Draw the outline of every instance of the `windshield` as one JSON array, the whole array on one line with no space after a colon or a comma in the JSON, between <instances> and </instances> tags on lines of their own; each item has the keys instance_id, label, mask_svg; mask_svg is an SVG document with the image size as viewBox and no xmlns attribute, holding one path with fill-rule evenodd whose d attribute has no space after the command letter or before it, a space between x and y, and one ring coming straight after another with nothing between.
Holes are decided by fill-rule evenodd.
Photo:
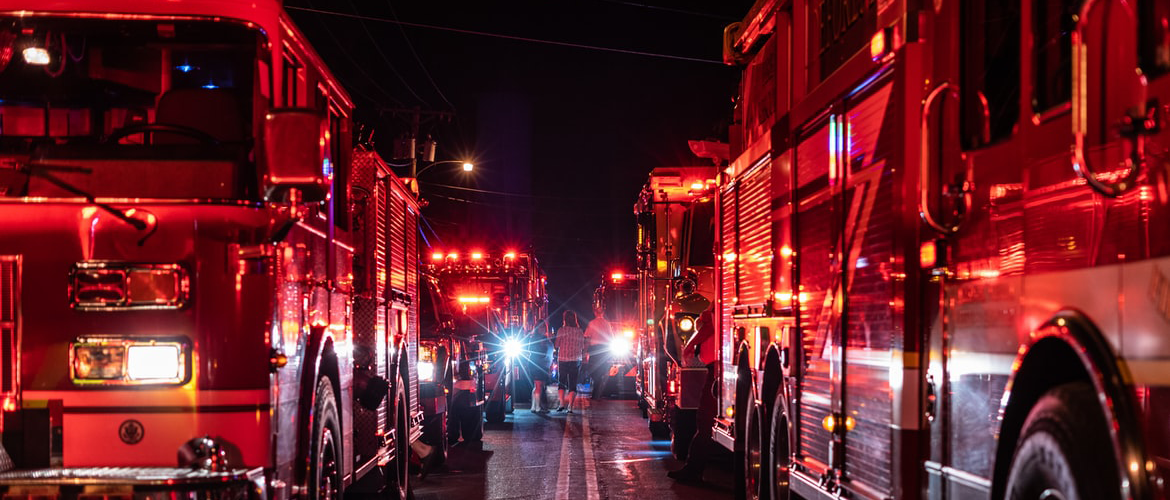
<instances>
[{"instance_id":1,"label":"windshield","mask_svg":"<svg viewBox=\"0 0 1170 500\"><path fill-rule=\"evenodd\" d=\"M714 240L715 236L714 221L714 203L710 201L703 201L691 206L689 240L686 245L688 250L688 266L695 267L703 266L708 267L714 266Z\"/></svg>"},{"instance_id":2,"label":"windshield","mask_svg":"<svg viewBox=\"0 0 1170 500\"><path fill-rule=\"evenodd\" d=\"M636 322L637 318L637 302L638 294L636 289L611 289L606 290L604 297L604 315L609 321L620 323L629 323Z\"/></svg>"},{"instance_id":3,"label":"windshield","mask_svg":"<svg viewBox=\"0 0 1170 500\"><path fill-rule=\"evenodd\" d=\"M29 164L97 197L186 198L251 198L256 183L250 159L259 49L263 41L259 32L232 22L123 20L31 17L0 18L0 196L74 196L53 183L14 171Z\"/></svg>"}]
</instances>

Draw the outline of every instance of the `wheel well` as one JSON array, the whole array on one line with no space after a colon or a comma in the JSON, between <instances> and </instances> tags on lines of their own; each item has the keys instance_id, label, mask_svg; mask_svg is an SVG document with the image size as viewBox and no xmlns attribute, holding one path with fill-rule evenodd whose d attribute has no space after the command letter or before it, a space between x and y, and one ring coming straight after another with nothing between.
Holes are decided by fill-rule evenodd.
<instances>
[{"instance_id":1,"label":"wheel well","mask_svg":"<svg viewBox=\"0 0 1170 500\"><path fill-rule=\"evenodd\" d=\"M404 386L403 388L405 399L405 403L409 409L412 396L411 391L409 368L409 364L407 356L407 349L404 348L399 350L401 354L397 363L398 365L398 373Z\"/></svg>"},{"instance_id":2,"label":"wheel well","mask_svg":"<svg viewBox=\"0 0 1170 500\"><path fill-rule=\"evenodd\" d=\"M746 345L741 345L737 357L736 367L737 373L737 388L736 390L737 404L742 402L738 398L745 395L750 398L752 386L750 353Z\"/></svg>"},{"instance_id":3,"label":"wheel well","mask_svg":"<svg viewBox=\"0 0 1170 500\"><path fill-rule=\"evenodd\" d=\"M768 351L765 360L763 371L763 376L762 393L760 396L764 407L770 411L773 407L777 395L781 387L783 375L779 352L773 345Z\"/></svg>"},{"instance_id":4,"label":"wheel well","mask_svg":"<svg viewBox=\"0 0 1170 500\"><path fill-rule=\"evenodd\" d=\"M752 389L750 357L749 352L746 345L740 345L736 364L737 378L735 400L736 409L734 416L734 421L737 438L739 437L744 426L747 416L747 404L750 402Z\"/></svg>"},{"instance_id":5,"label":"wheel well","mask_svg":"<svg viewBox=\"0 0 1170 500\"><path fill-rule=\"evenodd\" d=\"M318 379L322 377L328 377L331 383L334 392L335 398L340 398L342 393L340 385L339 368L339 362L331 338L323 345L317 376ZM341 403L339 399L337 402L339 410L341 407Z\"/></svg>"},{"instance_id":6,"label":"wheel well","mask_svg":"<svg viewBox=\"0 0 1170 500\"><path fill-rule=\"evenodd\" d=\"M1120 465L1122 456L1144 456L1134 406L1119 365L1108 343L1090 321L1077 311L1063 311L1038 330L1033 338L1039 338L1028 349L1023 358L1017 361L1018 365L1005 391L1008 401L1001 411L1002 421L998 435L991 497L998 498L1003 496L1016 446L1028 415L1035 403L1050 389L1069 382L1086 382L1110 400L1111 405L1100 407L1107 421L1113 421L1115 429L1110 429L1111 439L1122 455L1117 458ZM1147 488L1145 470L1130 471L1123 467L1122 478L1128 474L1131 491L1140 491Z\"/></svg>"},{"instance_id":7,"label":"wheel well","mask_svg":"<svg viewBox=\"0 0 1170 500\"><path fill-rule=\"evenodd\" d=\"M1092 384L1092 380L1072 346L1057 337L1047 337L1034 344L1023 359L1010 387L1010 399L1003 411L995 462L995 489L1001 493L1005 487L1016 445L1026 419L1032 407L1048 390L1068 382L1083 381ZM1000 494L992 494L997 499Z\"/></svg>"}]
</instances>

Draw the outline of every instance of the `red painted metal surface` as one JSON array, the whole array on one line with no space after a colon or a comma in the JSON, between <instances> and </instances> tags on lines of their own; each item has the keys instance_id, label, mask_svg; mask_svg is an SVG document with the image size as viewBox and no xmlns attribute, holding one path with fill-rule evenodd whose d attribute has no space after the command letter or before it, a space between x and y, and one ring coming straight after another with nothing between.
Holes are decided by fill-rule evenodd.
<instances>
[{"instance_id":1,"label":"red painted metal surface","mask_svg":"<svg viewBox=\"0 0 1170 500\"><path fill-rule=\"evenodd\" d=\"M0 283L0 383L6 438L18 468L149 466L161 475L176 465L176 452L192 438L211 436L225 448L233 482L246 478L272 497L285 498L305 486L318 378L332 381L342 438L341 477L353 481L419 437L418 334L418 203L414 195L372 152L351 152L350 100L276 2L97 2L83 1L0 4L0 17L10 21L21 44L44 44L49 63L39 67L19 54L0 63L0 109L5 133L0 139ZM268 110L287 104L327 109L326 159L319 174L332 181L332 197L324 202L308 201L270 184L262 146ZM387 417L393 401L383 400L376 411L355 405L355 380L368 375L403 381L411 410L408 428L392 429ZM299 60L299 83L320 93L283 97L284 60ZM181 350L177 376L168 369L176 360L145 357L173 351ZM67 96L38 103L38 85ZM370 205L350 203L359 192L369 196ZM87 350L75 357L74 344L83 339ZM153 341L163 350L136 349ZM44 429L43 441L26 429ZM99 479L117 485L117 476Z\"/></svg>"},{"instance_id":2,"label":"red painted metal surface","mask_svg":"<svg viewBox=\"0 0 1170 500\"><path fill-rule=\"evenodd\" d=\"M842 492L861 498L1001 498L1025 418L1038 397L1062 382L1086 382L1098 391L1112 454L1121 498L1163 498L1170 443L1158 425L1170 415L1158 398L1165 393L1170 346L1164 331L1169 313L1167 206L1165 98L1170 91L1165 38L1166 8L1153 2L1094 1L1068 4L1077 17L1044 3L868 2L838 0L821 2L757 2L725 48L725 60L744 64L737 120L744 134L719 185L721 269L718 308L723 339L718 440L733 449L743 445L741 416L757 405L792 423L786 458L791 488L805 497L829 498ZM759 166L772 171L774 186L763 201L748 193ZM766 271L742 279L745 252L767 255ZM768 252L746 250L768 233ZM934 249L933 262L920 263L920 248ZM768 275L765 295L750 281ZM762 295L769 301L758 314L750 308Z\"/></svg>"}]
</instances>

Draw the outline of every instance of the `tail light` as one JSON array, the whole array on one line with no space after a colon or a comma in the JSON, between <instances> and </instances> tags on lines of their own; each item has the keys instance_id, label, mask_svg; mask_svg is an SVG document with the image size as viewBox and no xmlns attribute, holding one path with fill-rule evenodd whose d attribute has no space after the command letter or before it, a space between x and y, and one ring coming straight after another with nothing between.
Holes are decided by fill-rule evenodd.
<instances>
[{"instance_id":1,"label":"tail light","mask_svg":"<svg viewBox=\"0 0 1170 500\"><path fill-rule=\"evenodd\" d=\"M73 267L70 283L71 306L80 310L178 309L184 307L189 299L190 281L187 272L178 264L147 264L96 262L79 262Z\"/></svg>"}]
</instances>

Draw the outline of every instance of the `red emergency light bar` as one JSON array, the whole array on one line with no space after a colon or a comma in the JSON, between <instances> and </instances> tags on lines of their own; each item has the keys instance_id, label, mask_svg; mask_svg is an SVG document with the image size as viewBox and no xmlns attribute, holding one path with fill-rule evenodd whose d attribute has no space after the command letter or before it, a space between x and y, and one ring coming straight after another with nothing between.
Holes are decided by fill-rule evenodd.
<instances>
[{"instance_id":1,"label":"red emergency light bar","mask_svg":"<svg viewBox=\"0 0 1170 500\"><path fill-rule=\"evenodd\" d=\"M632 281L637 279L637 275L632 274L628 274L616 271L613 271L609 276L609 281L615 284L620 284L627 280Z\"/></svg>"},{"instance_id":2,"label":"red emergency light bar","mask_svg":"<svg viewBox=\"0 0 1170 500\"><path fill-rule=\"evenodd\" d=\"M485 296L460 296L457 300L461 303L486 303L490 302L490 298Z\"/></svg>"}]
</instances>

